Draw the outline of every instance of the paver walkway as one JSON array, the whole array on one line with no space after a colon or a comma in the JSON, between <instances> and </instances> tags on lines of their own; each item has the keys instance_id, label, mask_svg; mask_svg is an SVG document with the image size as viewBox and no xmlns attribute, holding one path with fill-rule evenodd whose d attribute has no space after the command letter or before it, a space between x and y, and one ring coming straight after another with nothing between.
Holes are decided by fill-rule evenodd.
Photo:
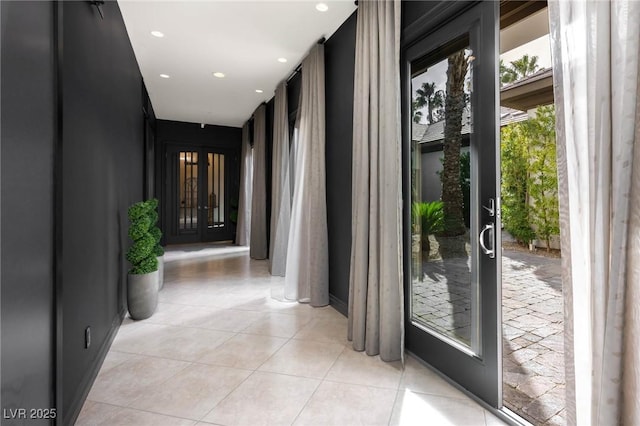
<instances>
[{"instance_id":1,"label":"paver walkway","mask_svg":"<svg viewBox=\"0 0 640 426\"><path fill-rule=\"evenodd\" d=\"M560 259L523 251L504 250L503 255L503 385L504 405L536 424L553 425L565 424L564 411L564 382L563 325ZM443 334L470 345L472 291L470 287L471 276L467 258L451 258L442 260L431 260L422 264L423 280L413 282L413 315Z\"/></svg>"}]
</instances>

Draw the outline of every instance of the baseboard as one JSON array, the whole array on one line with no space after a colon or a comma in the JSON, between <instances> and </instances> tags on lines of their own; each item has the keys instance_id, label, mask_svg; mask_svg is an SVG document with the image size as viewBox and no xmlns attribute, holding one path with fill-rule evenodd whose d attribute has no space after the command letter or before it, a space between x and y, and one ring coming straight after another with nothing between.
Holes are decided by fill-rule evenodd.
<instances>
[{"instance_id":1,"label":"baseboard","mask_svg":"<svg viewBox=\"0 0 640 426\"><path fill-rule=\"evenodd\" d=\"M329 296L330 300L330 305L335 309L346 317L348 317L348 307L347 303L330 294Z\"/></svg>"},{"instance_id":2,"label":"baseboard","mask_svg":"<svg viewBox=\"0 0 640 426\"><path fill-rule=\"evenodd\" d=\"M98 374L106 356L124 318L126 312L122 308L116 315L112 322L109 333L99 349L96 359L93 365L85 376L77 391L72 403L66 413L64 413L64 418L62 424L67 425L75 424L90 390Z\"/></svg>"}]
</instances>

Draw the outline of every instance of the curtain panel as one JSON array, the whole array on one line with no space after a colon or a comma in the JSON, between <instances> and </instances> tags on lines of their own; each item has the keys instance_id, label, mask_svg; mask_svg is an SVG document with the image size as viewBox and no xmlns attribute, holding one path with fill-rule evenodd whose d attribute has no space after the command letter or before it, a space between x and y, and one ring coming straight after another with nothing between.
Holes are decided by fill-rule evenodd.
<instances>
[{"instance_id":1,"label":"curtain panel","mask_svg":"<svg viewBox=\"0 0 640 426\"><path fill-rule=\"evenodd\" d=\"M266 105L263 104L258 107L254 113L253 179L251 213L250 252L250 257L256 259L266 259L268 254L268 250L266 220L266 161L265 156L266 134Z\"/></svg>"},{"instance_id":2,"label":"curtain panel","mask_svg":"<svg viewBox=\"0 0 640 426\"><path fill-rule=\"evenodd\" d=\"M240 246L248 246L250 241L252 187L253 185L253 168L252 149L249 144L249 125L248 122L243 125L242 131L241 150L241 162L240 166L241 170L239 194L238 207L238 214L236 234L236 244Z\"/></svg>"},{"instance_id":3,"label":"curtain panel","mask_svg":"<svg viewBox=\"0 0 640 426\"><path fill-rule=\"evenodd\" d=\"M286 271L287 251L291 213L291 191L289 173L290 168L289 159L290 154L289 143L289 129L286 82L281 82L276 89L274 104L272 174L271 233L269 253L270 263L270 271L272 275L284 276Z\"/></svg>"},{"instance_id":4,"label":"curtain panel","mask_svg":"<svg viewBox=\"0 0 640 426\"><path fill-rule=\"evenodd\" d=\"M380 354L381 360L390 361L403 359L404 345L404 321L402 255L401 129L400 110L400 1L365 1L359 3L357 14L354 101L352 192L352 215L353 219L349 299L348 336L356 350L372 355Z\"/></svg>"},{"instance_id":5,"label":"curtain panel","mask_svg":"<svg viewBox=\"0 0 640 426\"><path fill-rule=\"evenodd\" d=\"M312 48L307 57L303 60L301 72L302 81L297 127L297 140L295 170L295 181L288 243L284 294L286 299L307 302L314 306L323 306L329 304L328 273L328 240L326 210L325 130L325 92L324 47L321 43Z\"/></svg>"},{"instance_id":6,"label":"curtain panel","mask_svg":"<svg viewBox=\"0 0 640 426\"><path fill-rule=\"evenodd\" d=\"M565 345L568 424L589 425L640 424L640 308L640 132L639 78L640 68L640 1L601 1L554 0L549 2L550 30L554 75L554 90L557 120L557 147L563 276L563 292L565 300Z\"/></svg>"}]
</instances>

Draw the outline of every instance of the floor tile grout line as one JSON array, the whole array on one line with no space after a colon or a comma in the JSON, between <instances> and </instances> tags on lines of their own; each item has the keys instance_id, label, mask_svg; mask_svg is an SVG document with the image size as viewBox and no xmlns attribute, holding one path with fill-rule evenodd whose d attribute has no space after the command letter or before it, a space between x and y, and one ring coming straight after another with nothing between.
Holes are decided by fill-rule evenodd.
<instances>
[{"instance_id":1,"label":"floor tile grout line","mask_svg":"<svg viewBox=\"0 0 640 426\"><path fill-rule=\"evenodd\" d=\"M200 420L194 420L196 419L181 416L171 415L150 410L137 408L129 406L124 406L116 404L98 401L92 400L92 402L111 406L116 407L120 409L125 409L143 412L162 416L185 420L198 422ZM106 419L108 420L112 418L118 413L114 413Z\"/></svg>"},{"instance_id":2,"label":"floor tile grout line","mask_svg":"<svg viewBox=\"0 0 640 426\"><path fill-rule=\"evenodd\" d=\"M390 426L393 419L393 416L396 404L397 404L398 398L400 394L401 390L397 388L395 397L391 407L391 410L389 414L389 418L387 422L387 425Z\"/></svg>"},{"instance_id":3,"label":"floor tile grout line","mask_svg":"<svg viewBox=\"0 0 640 426\"><path fill-rule=\"evenodd\" d=\"M243 384L251 377L256 373L256 370L253 370L247 377L230 390L225 396L221 399L203 416L198 420L198 422L202 421L221 404L230 397L231 394L233 393Z\"/></svg>"}]
</instances>

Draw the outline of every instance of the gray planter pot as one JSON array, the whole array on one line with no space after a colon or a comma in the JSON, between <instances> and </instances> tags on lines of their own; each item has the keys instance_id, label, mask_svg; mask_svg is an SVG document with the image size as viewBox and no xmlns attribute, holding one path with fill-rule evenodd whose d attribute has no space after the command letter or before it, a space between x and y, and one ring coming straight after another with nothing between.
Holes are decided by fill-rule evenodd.
<instances>
[{"instance_id":1,"label":"gray planter pot","mask_svg":"<svg viewBox=\"0 0 640 426\"><path fill-rule=\"evenodd\" d=\"M164 257L162 256L157 256L158 266L158 290L162 289L164 285Z\"/></svg>"},{"instance_id":2,"label":"gray planter pot","mask_svg":"<svg viewBox=\"0 0 640 426\"><path fill-rule=\"evenodd\" d=\"M156 311L158 300L158 271L146 274L128 274L127 298L128 308L131 318L135 320L142 320L150 317Z\"/></svg>"}]
</instances>

